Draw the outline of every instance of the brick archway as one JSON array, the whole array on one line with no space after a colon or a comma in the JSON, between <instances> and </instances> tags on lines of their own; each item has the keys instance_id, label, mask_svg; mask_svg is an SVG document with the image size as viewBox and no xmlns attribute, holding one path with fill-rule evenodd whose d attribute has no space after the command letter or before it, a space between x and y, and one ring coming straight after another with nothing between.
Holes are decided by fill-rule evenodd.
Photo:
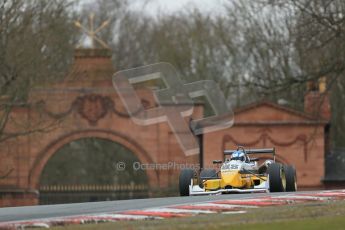
<instances>
[{"instance_id":1,"label":"brick archway","mask_svg":"<svg viewBox=\"0 0 345 230\"><path fill-rule=\"evenodd\" d=\"M121 144L132 152L137 156L141 163L146 164L150 164L154 163L150 156L142 147L129 137L123 135L119 133L113 131L97 130L83 130L85 131L74 132L64 136L58 138L41 151L29 173L29 186L34 189L38 190L39 187L41 174L45 166L51 157L61 148L65 145L73 141L85 138L91 138L89 137L104 139L112 141ZM158 185L158 172L155 170L147 170L146 173L150 187L154 187Z\"/></svg>"},{"instance_id":2,"label":"brick archway","mask_svg":"<svg viewBox=\"0 0 345 230\"><path fill-rule=\"evenodd\" d=\"M196 164L199 156L186 157L174 135L171 135L171 128L167 122L143 126L134 123L126 111L125 106L113 86L111 77L115 72L111 59L111 51L102 49L75 49L74 63L63 81L56 81L31 89L28 100L29 106L20 106L13 108L6 130L9 133L16 133L19 125L29 129L29 133L1 143L0 154L5 159L0 162L0 166L4 169L0 174L6 175L6 179L0 180L0 187L4 188L0 193L5 198L0 201L0 206L38 205L38 192L40 185L40 178L47 161L63 146L78 139L94 137L116 142L125 147L135 155L144 166L148 181L149 191L149 196L162 195L162 194L177 195L176 190L178 179L179 167L171 167L171 162L177 165L186 163ZM137 94L143 101L143 105L155 105L155 101L150 92L138 89ZM202 107L198 107L192 114L193 119L202 118Z\"/></svg>"}]
</instances>

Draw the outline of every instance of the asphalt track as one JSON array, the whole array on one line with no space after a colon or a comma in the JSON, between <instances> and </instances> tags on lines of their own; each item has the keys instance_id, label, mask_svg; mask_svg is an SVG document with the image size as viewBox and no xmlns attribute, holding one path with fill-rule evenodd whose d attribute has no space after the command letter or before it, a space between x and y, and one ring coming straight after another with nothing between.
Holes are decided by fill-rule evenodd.
<instances>
[{"instance_id":1,"label":"asphalt track","mask_svg":"<svg viewBox=\"0 0 345 230\"><path fill-rule=\"evenodd\" d=\"M215 195L184 197L170 197L160 198L138 199L126 200L110 201L98 202L82 203L66 204L50 205L30 206L20 207L0 208L0 222L11 221L31 220L35 219L81 215L86 214L96 214L108 212L114 212L159 207L170 205L176 205L212 201L227 199L252 198L254 197L267 196L267 193L252 193L248 194L237 194ZM271 196L286 194L292 194L290 193L270 193Z\"/></svg>"}]
</instances>

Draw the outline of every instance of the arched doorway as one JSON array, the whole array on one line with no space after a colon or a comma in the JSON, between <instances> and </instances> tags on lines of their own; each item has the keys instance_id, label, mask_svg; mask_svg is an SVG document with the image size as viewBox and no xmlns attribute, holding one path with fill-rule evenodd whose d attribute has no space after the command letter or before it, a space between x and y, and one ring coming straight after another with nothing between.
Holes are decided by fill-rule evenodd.
<instances>
[{"instance_id":1,"label":"arched doorway","mask_svg":"<svg viewBox=\"0 0 345 230\"><path fill-rule=\"evenodd\" d=\"M43 169L40 178L40 184L39 188L40 194L40 204L48 204L97 201L136 198L143 198L148 196L148 178L144 170L137 170L133 165L140 161L136 155L127 148L120 144L106 139L88 137L75 140L68 143L59 148L53 156L48 160Z\"/></svg>"}]
</instances>

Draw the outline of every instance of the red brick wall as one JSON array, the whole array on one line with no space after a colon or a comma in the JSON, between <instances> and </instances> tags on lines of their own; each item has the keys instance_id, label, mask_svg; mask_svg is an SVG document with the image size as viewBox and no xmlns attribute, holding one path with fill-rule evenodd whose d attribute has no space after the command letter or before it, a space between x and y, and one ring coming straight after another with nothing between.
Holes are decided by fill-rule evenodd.
<instances>
[{"instance_id":1,"label":"red brick wall","mask_svg":"<svg viewBox=\"0 0 345 230\"><path fill-rule=\"evenodd\" d=\"M7 192L1 191L0 198L0 207L5 207L20 206L24 206L37 205L38 203L38 194L27 192Z\"/></svg>"},{"instance_id":2,"label":"red brick wall","mask_svg":"<svg viewBox=\"0 0 345 230\"><path fill-rule=\"evenodd\" d=\"M17 111L11 115L17 120L36 122L46 124L54 122L56 118L52 114L64 114L63 118L50 132L34 133L1 143L0 154L6 158L0 165L4 167L9 165L13 170L7 178L0 180L0 188L22 188L38 191L41 173L45 165L58 149L70 142L81 138L92 137L104 138L121 144L133 152L141 162L146 164L175 162L177 164L191 163L196 164L199 156L186 157L179 145L167 122L146 126L141 126L134 123L129 117L124 115L126 111L111 84L109 82L108 87L102 87L101 95L92 93L84 94L74 88L57 86L46 89L38 89L31 94L32 103L43 99L45 103L41 112L26 109ZM166 189L176 185L179 172L178 166L167 170L147 170L150 188L157 191ZM24 195L6 194L1 200L0 205L13 206L37 203L37 197ZM194 108L193 118L200 118L202 113L202 106ZM114 102L111 106L103 104L102 100ZM10 122L8 129L13 129ZM79 90L86 90L85 86ZM100 115L103 109L104 115Z\"/></svg>"}]
</instances>

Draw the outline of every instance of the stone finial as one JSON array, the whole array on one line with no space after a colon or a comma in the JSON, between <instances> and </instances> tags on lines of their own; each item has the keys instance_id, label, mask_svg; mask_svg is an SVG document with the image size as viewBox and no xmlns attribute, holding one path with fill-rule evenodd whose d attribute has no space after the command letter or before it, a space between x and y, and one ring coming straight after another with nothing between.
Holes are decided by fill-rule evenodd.
<instances>
[{"instance_id":1,"label":"stone finial","mask_svg":"<svg viewBox=\"0 0 345 230\"><path fill-rule=\"evenodd\" d=\"M96 48L95 43L96 45L96 42L104 48L109 49L109 46L102 40L98 37L97 38L97 33L98 33L103 29L108 26L110 21L109 20L103 21L101 25L97 28L95 30L94 25L94 13L91 13L88 18L89 26L88 28L82 25L80 21L75 21L74 23L77 28L78 28L91 39L91 44L92 48ZM78 45L81 46L81 45L82 44Z\"/></svg>"}]
</instances>

